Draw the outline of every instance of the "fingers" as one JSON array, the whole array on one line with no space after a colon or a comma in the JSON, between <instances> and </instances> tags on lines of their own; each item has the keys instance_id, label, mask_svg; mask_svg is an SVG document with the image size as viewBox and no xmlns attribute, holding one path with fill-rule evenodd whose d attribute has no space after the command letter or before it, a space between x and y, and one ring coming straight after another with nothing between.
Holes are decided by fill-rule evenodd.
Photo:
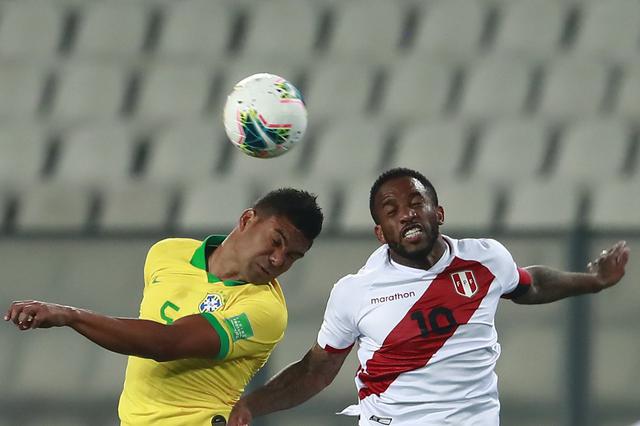
<instances>
[{"instance_id":1,"label":"fingers","mask_svg":"<svg viewBox=\"0 0 640 426\"><path fill-rule=\"evenodd\" d=\"M4 320L13 322L20 330L25 330L33 328L33 323L39 308L39 302L33 301L19 301L12 303L4 317Z\"/></svg>"}]
</instances>

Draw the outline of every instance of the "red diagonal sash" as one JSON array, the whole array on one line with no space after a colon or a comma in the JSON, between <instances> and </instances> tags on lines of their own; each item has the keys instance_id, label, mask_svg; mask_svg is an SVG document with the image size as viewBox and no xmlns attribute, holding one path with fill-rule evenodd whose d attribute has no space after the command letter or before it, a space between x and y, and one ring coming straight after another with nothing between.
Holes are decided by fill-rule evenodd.
<instances>
[{"instance_id":1,"label":"red diagonal sash","mask_svg":"<svg viewBox=\"0 0 640 426\"><path fill-rule=\"evenodd\" d=\"M478 262L454 258L451 264L435 278L428 288L385 339L382 345L366 363L366 369L359 372L358 376L364 385L359 392L359 398L363 399L372 394L379 395L387 389L399 375L425 366L431 358L455 332L460 325L466 324L479 307L495 277L485 266ZM473 273L478 289L472 297L467 297L457 293L452 273L465 270Z\"/></svg>"}]
</instances>

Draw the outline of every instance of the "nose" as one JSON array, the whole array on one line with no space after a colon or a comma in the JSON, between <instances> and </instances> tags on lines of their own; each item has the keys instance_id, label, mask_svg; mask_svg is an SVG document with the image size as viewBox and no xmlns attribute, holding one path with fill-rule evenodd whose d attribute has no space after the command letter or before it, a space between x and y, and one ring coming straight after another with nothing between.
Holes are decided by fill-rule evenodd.
<instances>
[{"instance_id":1,"label":"nose","mask_svg":"<svg viewBox=\"0 0 640 426\"><path fill-rule=\"evenodd\" d=\"M416 210L410 207L406 207L402 212L401 217L401 221L403 222L407 222L411 221L418 216Z\"/></svg>"},{"instance_id":2,"label":"nose","mask_svg":"<svg viewBox=\"0 0 640 426\"><path fill-rule=\"evenodd\" d=\"M272 265L273 266L278 268L282 266L283 266L285 257L283 251L280 250L276 250L269 256L269 260Z\"/></svg>"}]
</instances>

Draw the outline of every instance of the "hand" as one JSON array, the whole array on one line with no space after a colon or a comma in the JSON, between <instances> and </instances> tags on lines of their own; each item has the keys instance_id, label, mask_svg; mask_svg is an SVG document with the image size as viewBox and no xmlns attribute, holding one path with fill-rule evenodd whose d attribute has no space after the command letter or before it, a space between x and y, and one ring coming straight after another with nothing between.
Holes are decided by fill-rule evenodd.
<instances>
[{"instance_id":1,"label":"hand","mask_svg":"<svg viewBox=\"0 0 640 426\"><path fill-rule=\"evenodd\" d=\"M26 330L40 328L46 328L64 326L68 324L71 318L73 308L56 304L29 300L31 301L18 301L12 303L4 317L4 321L11 321L21 330Z\"/></svg>"},{"instance_id":2,"label":"hand","mask_svg":"<svg viewBox=\"0 0 640 426\"><path fill-rule=\"evenodd\" d=\"M245 402L241 398L236 404L233 408L230 414L229 419L226 426L248 426L252 420L252 414Z\"/></svg>"},{"instance_id":3,"label":"hand","mask_svg":"<svg viewBox=\"0 0 640 426\"><path fill-rule=\"evenodd\" d=\"M588 271L596 275L597 280L600 287L598 291L612 286L619 282L625 273L625 267L629 258L630 250L625 241L620 241L608 250L603 250L598 258L588 264L587 267Z\"/></svg>"}]
</instances>

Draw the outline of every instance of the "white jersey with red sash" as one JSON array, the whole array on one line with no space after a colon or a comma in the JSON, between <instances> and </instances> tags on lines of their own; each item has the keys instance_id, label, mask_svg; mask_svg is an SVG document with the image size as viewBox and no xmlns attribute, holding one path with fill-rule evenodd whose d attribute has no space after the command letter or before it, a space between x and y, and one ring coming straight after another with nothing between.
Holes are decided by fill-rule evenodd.
<instances>
[{"instance_id":1,"label":"white jersey with red sash","mask_svg":"<svg viewBox=\"0 0 640 426\"><path fill-rule=\"evenodd\" d=\"M357 341L360 366L355 379L360 404L346 409L343 414L360 415L360 425L496 425L499 421L499 406L495 365L500 353L494 321L497 305L501 297L511 297L527 290L532 280L527 272L517 267L509 252L498 241L487 239L469 239L457 240L444 236L447 248L442 257L428 270L416 269L397 264L390 259L386 244L376 250L357 274L345 276L333 288L318 337L318 344L328 351L347 350Z\"/></svg>"}]
</instances>

